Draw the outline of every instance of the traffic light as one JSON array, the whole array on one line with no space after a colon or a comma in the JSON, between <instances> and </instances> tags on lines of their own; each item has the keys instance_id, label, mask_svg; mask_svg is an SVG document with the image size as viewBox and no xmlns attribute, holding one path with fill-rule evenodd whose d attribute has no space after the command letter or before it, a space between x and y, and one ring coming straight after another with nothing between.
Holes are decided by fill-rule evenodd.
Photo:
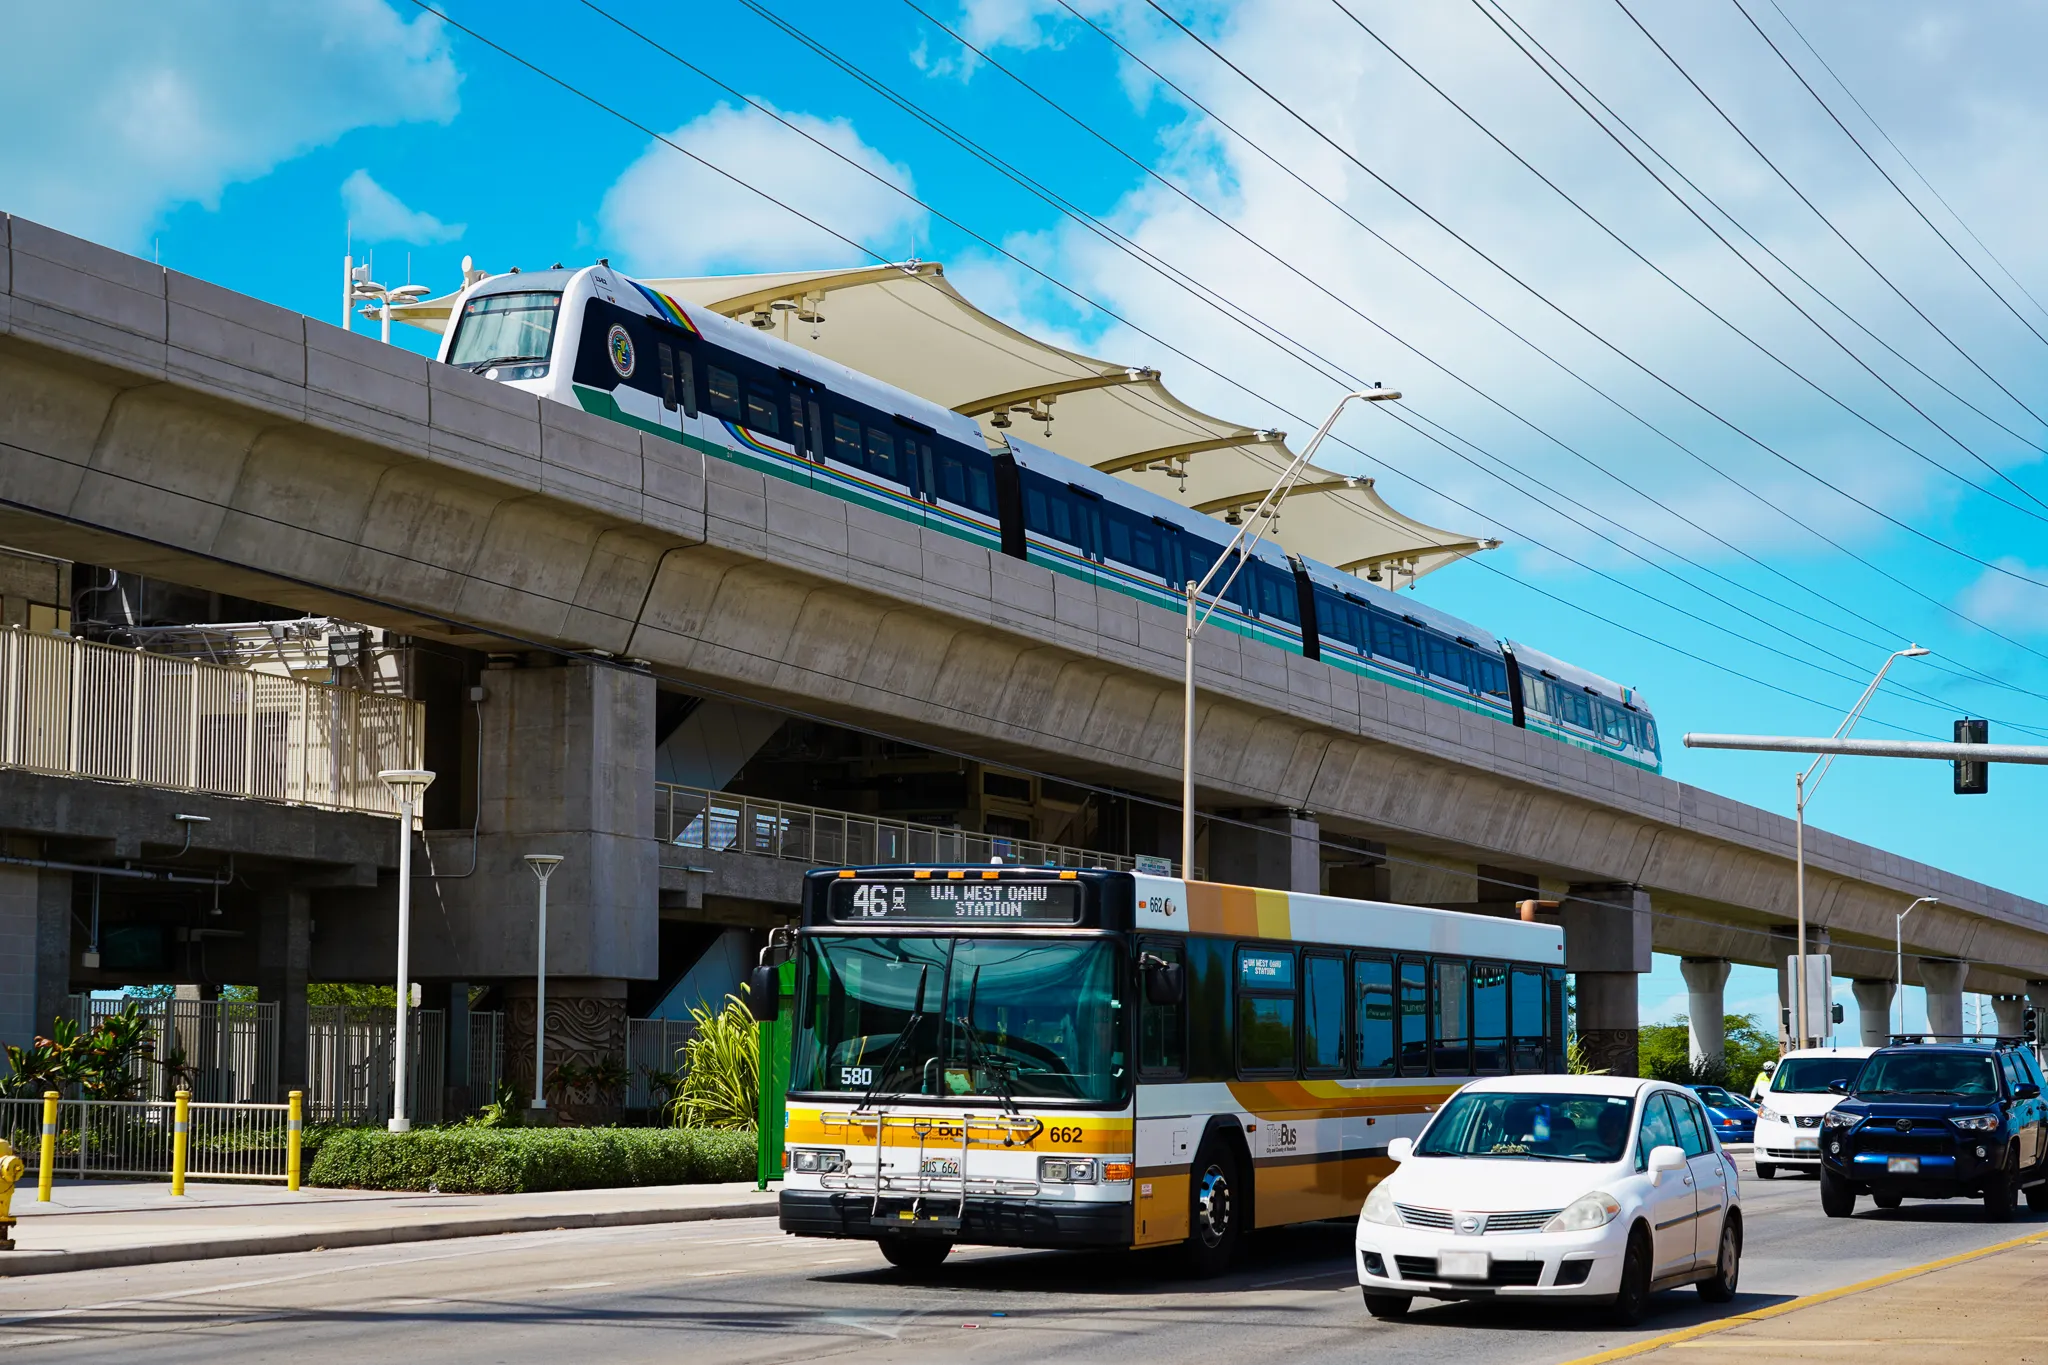
<instances>
[{"instance_id":1,"label":"traffic light","mask_svg":"<svg viewBox=\"0 0 2048 1365\"><path fill-rule=\"evenodd\" d=\"M1987 794L1989 764L1981 761L1958 759L1954 761L1954 793L1958 795ZM1964 718L1954 722L1954 742L1961 744L1988 744L1988 720Z\"/></svg>"}]
</instances>

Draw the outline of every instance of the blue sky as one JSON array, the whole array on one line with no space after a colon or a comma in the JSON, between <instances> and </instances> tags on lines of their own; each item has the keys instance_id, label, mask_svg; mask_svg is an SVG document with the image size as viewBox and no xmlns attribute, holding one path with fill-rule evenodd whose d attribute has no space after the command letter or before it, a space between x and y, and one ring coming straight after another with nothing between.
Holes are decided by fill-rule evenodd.
<instances>
[{"instance_id":1,"label":"blue sky","mask_svg":"<svg viewBox=\"0 0 2048 1365\"><path fill-rule=\"evenodd\" d=\"M2041 4L1819 6L1810 0L1404 6L1373 0L1162 4L1220 57L1145 4L1071 0L1130 56L1054 0L925 0L846 6L795 0L454 4L446 12L617 111L605 111L402 0L295 5L199 0L168 12L53 5L18 18L17 43L48 56L0 92L0 206L327 319L336 316L342 251L374 252L379 278L451 288L465 254L492 270L598 257L652 275L854 263L865 254L754 194L762 189L884 257L940 258L968 295L1028 329L1161 370L1179 393L1214 412L1284 427L1328 407L1335 383L1055 209L1048 196L1094 217L1344 371L1402 388L1412 411L1469 441L1463 458L1377 411L1351 415L1332 466L1372 474L1395 505L1442 526L1501 536L1504 548L1420 585L1432 603L1643 689L1671 737L1687 730L1825 732L1889 649L1917 639L1936 655L1900 664L1865 733L1945 738L1955 715L1990 715L1995 739L2048 737L2048 406L2048 246L2040 237L2048 99L2034 69L2048 20ZM1818 826L2048 900L2035 831L2048 773L2000 767L1989 798L1955 799L1943 766L1848 761L1809 808ZM1785 812L1795 765L1783 757L1688 752L1668 746L1670 775ZM1564 96L1504 31L1541 45L1634 131L1636 155L1657 168L1745 253L1753 271ZM803 45L794 29L1045 193L1037 196ZM1750 24L1745 8L1903 189L1888 184ZM1684 1002L1675 967L1660 961L1643 999L1659 1018ZM1768 979L1744 970L1730 998L1767 1009ZM723 178L651 139L661 132L731 174ZM845 158L832 157L740 97L759 101ZM703 70L700 75L603 16L608 12Z\"/></svg>"}]
</instances>

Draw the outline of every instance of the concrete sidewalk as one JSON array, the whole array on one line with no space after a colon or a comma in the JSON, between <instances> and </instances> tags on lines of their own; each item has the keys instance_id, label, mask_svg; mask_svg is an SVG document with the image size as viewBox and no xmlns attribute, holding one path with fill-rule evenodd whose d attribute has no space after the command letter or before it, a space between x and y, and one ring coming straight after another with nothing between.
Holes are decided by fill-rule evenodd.
<instances>
[{"instance_id":1,"label":"concrete sidewalk","mask_svg":"<svg viewBox=\"0 0 2048 1365\"><path fill-rule=\"evenodd\" d=\"M1625 1359L1704 1365L1748 1365L1821 1359L1854 1359L1867 1362L2003 1362L2048 1360L2048 1327L2040 1308L2048 1288L2048 1231L1817 1294L1751 1310L1585 1358L1568 1365L1601 1365Z\"/></svg>"},{"instance_id":2,"label":"concrete sidewalk","mask_svg":"<svg viewBox=\"0 0 2048 1365\"><path fill-rule=\"evenodd\" d=\"M168 1182L59 1182L50 1203L37 1203L33 1182L16 1187L14 1202L16 1251L0 1253L0 1277L121 1266L558 1229L774 1216L777 1194L758 1191L752 1182L500 1195L474 1195L310 1189L293 1194L276 1185L191 1182L184 1197L170 1196Z\"/></svg>"}]
</instances>

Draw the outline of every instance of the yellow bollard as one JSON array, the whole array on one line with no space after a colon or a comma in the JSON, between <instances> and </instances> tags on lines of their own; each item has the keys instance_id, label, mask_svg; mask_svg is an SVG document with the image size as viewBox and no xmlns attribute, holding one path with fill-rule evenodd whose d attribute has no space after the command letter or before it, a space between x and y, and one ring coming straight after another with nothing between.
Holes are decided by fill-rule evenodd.
<instances>
[{"instance_id":1,"label":"yellow bollard","mask_svg":"<svg viewBox=\"0 0 2048 1365\"><path fill-rule=\"evenodd\" d=\"M300 1189L302 1166L303 1091L293 1090L288 1093L288 1122L287 1179L289 1191L295 1192Z\"/></svg>"},{"instance_id":2,"label":"yellow bollard","mask_svg":"<svg viewBox=\"0 0 2048 1365\"><path fill-rule=\"evenodd\" d=\"M59 1092L47 1091L44 1096L44 1104L38 1174L38 1202L51 1202L57 1147Z\"/></svg>"},{"instance_id":3,"label":"yellow bollard","mask_svg":"<svg viewBox=\"0 0 2048 1365\"><path fill-rule=\"evenodd\" d=\"M181 1089L175 1092L175 1101L171 1182L171 1195L184 1196L189 1138L190 1091Z\"/></svg>"}]
</instances>

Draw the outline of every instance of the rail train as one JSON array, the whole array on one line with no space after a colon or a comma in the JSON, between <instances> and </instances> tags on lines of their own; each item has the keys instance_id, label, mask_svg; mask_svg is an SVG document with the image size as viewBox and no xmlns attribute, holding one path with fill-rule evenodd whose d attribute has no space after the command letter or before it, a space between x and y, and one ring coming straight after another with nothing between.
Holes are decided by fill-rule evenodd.
<instances>
[{"instance_id":1,"label":"rail train","mask_svg":"<svg viewBox=\"0 0 2048 1365\"><path fill-rule=\"evenodd\" d=\"M455 299L438 360L663 437L1170 610L1183 609L1182 584L1201 577L1227 547L1219 523L1158 494L1007 435L993 451L977 422L726 317L684 304L601 263L591 267L495 275L475 280ZM1236 578L1211 623L1255 640L1648 770L1658 771L1661 753L1654 717L1638 692L1351 575L1262 541Z\"/></svg>"}]
</instances>

